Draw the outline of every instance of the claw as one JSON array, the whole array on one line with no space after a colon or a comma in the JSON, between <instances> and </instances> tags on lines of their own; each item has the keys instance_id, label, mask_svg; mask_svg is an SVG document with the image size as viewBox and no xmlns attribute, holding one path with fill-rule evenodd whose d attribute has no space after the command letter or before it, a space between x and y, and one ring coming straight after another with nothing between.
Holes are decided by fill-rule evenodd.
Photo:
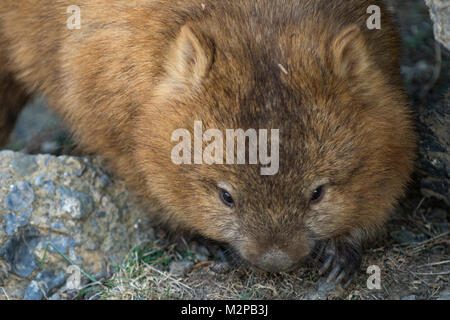
<instances>
[{"instance_id":1,"label":"claw","mask_svg":"<svg viewBox=\"0 0 450 320\"><path fill-rule=\"evenodd\" d=\"M348 274L344 271L346 270L343 270L336 279L335 283L336 281L336 285L337 284L341 283L343 280L347 275Z\"/></svg>"},{"instance_id":2,"label":"claw","mask_svg":"<svg viewBox=\"0 0 450 320\"><path fill-rule=\"evenodd\" d=\"M330 255L327 259L323 264L319 271L319 275L321 276L328 270L332 263L334 259L334 255Z\"/></svg>"},{"instance_id":3,"label":"claw","mask_svg":"<svg viewBox=\"0 0 450 320\"><path fill-rule=\"evenodd\" d=\"M335 266L330 273L327 279L327 283L330 283L334 281L336 277L339 273L341 271L341 267L339 264Z\"/></svg>"},{"instance_id":4,"label":"claw","mask_svg":"<svg viewBox=\"0 0 450 320\"><path fill-rule=\"evenodd\" d=\"M324 244L320 246L320 250L317 253L314 259L314 262L317 263L318 263L322 256L326 248L326 244Z\"/></svg>"},{"instance_id":5,"label":"claw","mask_svg":"<svg viewBox=\"0 0 450 320\"><path fill-rule=\"evenodd\" d=\"M348 279L343 286L344 289L346 289L351 283L355 277L357 275L354 273L352 273L349 277Z\"/></svg>"},{"instance_id":6,"label":"claw","mask_svg":"<svg viewBox=\"0 0 450 320\"><path fill-rule=\"evenodd\" d=\"M327 283L335 282L335 284L342 284L343 281L346 281L343 287L347 287L351 282L355 276L355 273L359 268L361 261L361 249L358 244L350 241L340 240L329 240L320 245L315 261L324 261L319 270L319 275L322 276L331 269L327 279Z\"/></svg>"}]
</instances>

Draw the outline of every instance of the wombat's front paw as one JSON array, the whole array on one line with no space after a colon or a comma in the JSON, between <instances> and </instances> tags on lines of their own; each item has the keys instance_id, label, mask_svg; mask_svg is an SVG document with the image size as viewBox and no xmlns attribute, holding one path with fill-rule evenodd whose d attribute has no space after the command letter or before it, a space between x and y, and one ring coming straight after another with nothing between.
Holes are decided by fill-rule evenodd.
<instances>
[{"instance_id":1,"label":"wombat's front paw","mask_svg":"<svg viewBox=\"0 0 450 320\"><path fill-rule=\"evenodd\" d=\"M361 261L361 253L362 251L360 245L348 241L333 239L318 243L314 255L315 261L319 262L320 267L319 274L322 275L329 271L327 282L344 283L343 287L347 287L350 284L360 267Z\"/></svg>"}]
</instances>

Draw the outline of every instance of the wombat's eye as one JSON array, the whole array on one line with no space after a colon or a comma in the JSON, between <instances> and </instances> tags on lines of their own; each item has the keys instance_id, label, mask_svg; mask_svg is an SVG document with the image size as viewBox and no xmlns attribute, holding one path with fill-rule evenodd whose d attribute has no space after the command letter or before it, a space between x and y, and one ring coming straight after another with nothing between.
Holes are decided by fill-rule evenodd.
<instances>
[{"instance_id":1,"label":"wombat's eye","mask_svg":"<svg viewBox=\"0 0 450 320\"><path fill-rule=\"evenodd\" d=\"M310 202L312 204L316 204L320 202L323 198L325 192L324 187L325 186L321 186L313 190Z\"/></svg>"},{"instance_id":2,"label":"wombat's eye","mask_svg":"<svg viewBox=\"0 0 450 320\"><path fill-rule=\"evenodd\" d=\"M228 206L232 208L233 208L235 204L233 199L231 195L228 191L221 189L220 192L220 197L223 203Z\"/></svg>"}]
</instances>

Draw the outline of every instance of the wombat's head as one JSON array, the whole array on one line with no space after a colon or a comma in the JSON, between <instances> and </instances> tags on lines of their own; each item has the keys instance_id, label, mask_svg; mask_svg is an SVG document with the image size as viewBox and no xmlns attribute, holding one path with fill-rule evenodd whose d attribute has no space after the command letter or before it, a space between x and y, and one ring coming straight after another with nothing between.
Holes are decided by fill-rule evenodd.
<instances>
[{"instance_id":1,"label":"wombat's head","mask_svg":"<svg viewBox=\"0 0 450 320\"><path fill-rule=\"evenodd\" d=\"M308 256L319 240L351 237L360 240L381 226L397 198L402 194L412 167L414 141L410 118L403 95L397 86L390 83L370 52L358 27L351 26L333 34L322 43L308 42L308 37L287 35L267 36L262 32L247 36L228 29L218 30L184 26L171 48L166 67L166 75L155 91L155 96L137 122L137 164L143 175L148 196L157 199L164 210L164 219L174 225L195 230L208 237L231 244L246 261L263 270L282 271L291 269ZM267 130L267 137L257 142L259 150L266 144L272 163L262 165L257 151L258 164L249 164L251 153L246 143L246 164L227 164L226 129L254 129L259 139L262 128ZM224 164L206 164L208 156L221 160ZM260 170L270 166L277 171L264 175ZM212 145L221 132L224 144ZM199 142L194 142L196 123ZM272 129L280 130L278 141L275 133ZM195 164L196 159L204 164ZM188 147L179 144L184 141ZM237 162L236 154L232 159Z\"/></svg>"}]
</instances>

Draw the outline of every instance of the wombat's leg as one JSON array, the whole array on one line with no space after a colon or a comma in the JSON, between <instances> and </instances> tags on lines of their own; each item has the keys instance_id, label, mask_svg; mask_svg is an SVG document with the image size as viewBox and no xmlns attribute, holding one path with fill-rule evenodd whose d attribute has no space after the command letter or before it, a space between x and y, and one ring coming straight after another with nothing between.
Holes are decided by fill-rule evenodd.
<instances>
[{"instance_id":1,"label":"wombat's leg","mask_svg":"<svg viewBox=\"0 0 450 320\"><path fill-rule=\"evenodd\" d=\"M360 244L354 242L354 241L344 239L333 239L325 241L318 243L316 259L321 265L319 272L321 276L331 269L327 281L339 283L345 281L344 287L348 286L353 279L361 264L362 256L362 250Z\"/></svg>"},{"instance_id":2,"label":"wombat's leg","mask_svg":"<svg viewBox=\"0 0 450 320\"><path fill-rule=\"evenodd\" d=\"M29 99L29 95L20 84L19 85L10 73L0 73L0 148L6 143L11 131L14 127L15 122L21 110Z\"/></svg>"}]
</instances>

